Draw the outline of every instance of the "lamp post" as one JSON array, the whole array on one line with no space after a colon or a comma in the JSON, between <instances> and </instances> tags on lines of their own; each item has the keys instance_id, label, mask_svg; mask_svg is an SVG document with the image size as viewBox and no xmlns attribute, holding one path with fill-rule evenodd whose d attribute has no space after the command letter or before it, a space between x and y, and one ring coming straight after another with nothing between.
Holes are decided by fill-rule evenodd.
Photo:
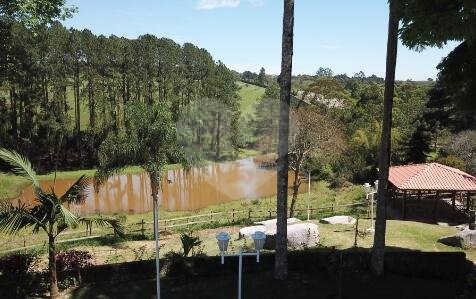
<instances>
[{"instance_id":1,"label":"lamp post","mask_svg":"<svg viewBox=\"0 0 476 299\"><path fill-rule=\"evenodd\" d=\"M256 256L256 262L259 263L259 258L260 252L263 248L266 236L264 232L257 231L251 235L254 242L256 252L243 252L242 248L239 249L239 253L235 254L231 253L226 253L227 251L230 238L229 234L225 232L221 232L217 234L216 239L217 239L221 257L221 264L224 264L225 257L239 257L238 280L238 299L241 299L241 295L242 269L242 256Z\"/></svg>"},{"instance_id":2,"label":"lamp post","mask_svg":"<svg viewBox=\"0 0 476 299\"><path fill-rule=\"evenodd\" d=\"M310 219L310 206L311 190L311 173L309 169L308 174L308 202L307 217L308 222Z\"/></svg>"},{"instance_id":3,"label":"lamp post","mask_svg":"<svg viewBox=\"0 0 476 299\"><path fill-rule=\"evenodd\" d=\"M374 231L374 195L377 194L378 190L378 180L377 180L374 182L375 188L371 188L373 187L368 183L365 183L363 186L366 193L366 199L370 199L369 198L370 195L371 205L371 229L370 227L367 231L371 232L372 234Z\"/></svg>"}]
</instances>

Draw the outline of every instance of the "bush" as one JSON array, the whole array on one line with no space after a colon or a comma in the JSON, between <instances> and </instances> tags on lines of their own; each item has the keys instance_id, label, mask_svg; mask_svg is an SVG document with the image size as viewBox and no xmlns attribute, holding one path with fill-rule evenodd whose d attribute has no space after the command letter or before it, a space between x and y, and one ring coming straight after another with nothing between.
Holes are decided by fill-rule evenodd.
<instances>
[{"instance_id":1,"label":"bush","mask_svg":"<svg viewBox=\"0 0 476 299\"><path fill-rule=\"evenodd\" d=\"M90 253L86 251L74 250L70 250L68 251L63 251L56 254L57 271L62 272L68 270L72 270L75 272L75 276L73 279L74 284L76 284L75 278L80 284L81 280L81 276L80 269L91 266L92 265L91 261L93 257ZM64 280L65 285L70 285L70 282Z\"/></svg>"},{"instance_id":2,"label":"bush","mask_svg":"<svg viewBox=\"0 0 476 299\"><path fill-rule=\"evenodd\" d=\"M193 236L193 232L188 232L190 233L182 233L180 237L181 242L182 244L183 252L183 256L187 257L189 255L190 251L193 251L195 247L201 246L202 242L198 236Z\"/></svg>"},{"instance_id":3,"label":"bush","mask_svg":"<svg viewBox=\"0 0 476 299\"><path fill-rule=\"evenodd\" d=\"M457 157L452 155L447 155L449 156L439 158L438 157L437 162L447 166L459 169L464 171L465 169L465 164L463 160Z\"/></svg>"},{"instance_id":4,"label":"bush","mask_svg":"<svg viewBox=\"0 0 476 299\"><path fill-rule=\"evenodd\" d=\"M25 296L31 292L40 289L38 280L33 271L36 265L38 265L39 259L36 254L10 254L12 255L5 256L0 259L0 293L2 298L20 298Z\"/></svg>"},{"instance_id":5,"label":"bush","mask_svg":"<svg viewBox=\"0 0 476 299\"><path fill-rule=\"evenodd\" d=\"M91 261L93 257L90 253L86 251L74 250L70 250L68 251L63 251L56 254L57 269L58 271L73 270L77 270L82 268L87 267L92 265Z\"/></svg>"},{"instance_id":6,"label":"bush","mask_svg":"<svg viewBox=\"0 0 476 299\"><path fill-rule=\"evenodd\" d=\"M0 272L6 277L10 277L15 278L26 275L30 271L38 264L38 257L34 254L14 254L7 256L0 258Z\"/></svg>"}]
</instances>

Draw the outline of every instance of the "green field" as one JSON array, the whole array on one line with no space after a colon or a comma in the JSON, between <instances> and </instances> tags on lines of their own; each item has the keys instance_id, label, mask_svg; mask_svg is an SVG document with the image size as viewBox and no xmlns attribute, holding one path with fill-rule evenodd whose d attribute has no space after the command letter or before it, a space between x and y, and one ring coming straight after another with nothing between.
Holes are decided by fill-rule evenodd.
<instances>
[{"instance_id":1,"label":"green field","mask_svg":"<svg viewBox=\"0 0 476 299\"><path fill-rule=\"evenodd\" d=\"M239 91L239 95L241 98L240 105L243 116L248 117L252 116L254 113L254 106L257 100L264 95L265 91L263 87L241 82L237 82L237 84L240 88Z\"/></svg>"}]
</instances>

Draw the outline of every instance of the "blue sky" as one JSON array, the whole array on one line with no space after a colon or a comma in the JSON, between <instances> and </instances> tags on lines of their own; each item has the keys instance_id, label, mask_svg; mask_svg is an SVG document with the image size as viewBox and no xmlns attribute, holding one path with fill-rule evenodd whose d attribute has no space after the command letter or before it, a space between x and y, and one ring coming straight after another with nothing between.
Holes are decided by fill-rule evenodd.
<instances>
[{"instance_id":1,"label":"blue sky","mask_svg":"<svg viewBox=\"0 0 476 299\"><path fill-rule=\"evenodd\" d=\"M64 22L65 26L79 29L88 28L97 34L124 36L132 39L147 33L170 38L181 44L185 42L191 42L208 50L216 60L221 60L229 67L238 71L250 70L257 72L262 65L268 73L278 74L280 69L282 17L283 0L142 0L138 1L116 0L68 0L68 4L77 6L79 11L73 18ZM367 75L374 74L384 77L388 9L386 0L366 0L362 1L344 0L295 0L295 33L293 67L293 74L313 74L321 66L332 68L335 73L346 73L351 76L361 70ZM436 64L455 47L456 43L451 43L442 49L430 48L420 53L409 50L400 44L397 65L397 79L425 80L429 77L435 78L437 73Z\"/></svg>"}]
</instances>

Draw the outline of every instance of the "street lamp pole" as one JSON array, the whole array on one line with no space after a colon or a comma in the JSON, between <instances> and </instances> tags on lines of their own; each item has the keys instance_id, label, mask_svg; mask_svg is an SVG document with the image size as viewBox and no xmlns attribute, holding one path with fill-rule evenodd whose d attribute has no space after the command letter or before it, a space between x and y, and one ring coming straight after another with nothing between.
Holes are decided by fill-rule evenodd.
<instances>
[{"instance_id":1,"label":"street lamp pole","mask_svg":"<svg viewBox=\"0 0 476 299\"><path fill-rule=\"evenodd\" d=\"M375 187L373 190L372 186L368 183L365 183L363 186L366 193L366 198L368 199L370 195L371 207L371 228L367 229L372 233L374 233L375 229L374 228L374 195L377 194L378 190L378 181L377 179L374 183Z\"/></svg>"},{"instance_id":2,"label":"street lamp pole","mask_svg":"<svg viewBox=\"0 0 476 299\"><path fill-rule=\"evenodd\" d=\"M308 174L308 202L307 217L308 222L310 219L310 206L311 190L311 173L309 169Z\"/></svg>"},{"instance_id":3,"label":"street lamp pole","mask_svg":"<svg viewBox=\"0 0 476 299\"><path fill-rule=\"evenodd\" d=\"M259 258L260 252L263 248L266 236L264 232L256 231L252 236L254 243L256 252L243 252L243 250L240 246L239 253L235 254L231 253L226 253L228 245L230 239L230 235L228 233L222 232L217 235L216 238L218 242L218 246L220 251L221 260L221 264L224 264L225 257L238 257L239 261L238 276L238 299L242 299L242 267L243 269L242 262L243 256L256 256L256 262L259 263Z\"/></svg>"}]
</instances>

